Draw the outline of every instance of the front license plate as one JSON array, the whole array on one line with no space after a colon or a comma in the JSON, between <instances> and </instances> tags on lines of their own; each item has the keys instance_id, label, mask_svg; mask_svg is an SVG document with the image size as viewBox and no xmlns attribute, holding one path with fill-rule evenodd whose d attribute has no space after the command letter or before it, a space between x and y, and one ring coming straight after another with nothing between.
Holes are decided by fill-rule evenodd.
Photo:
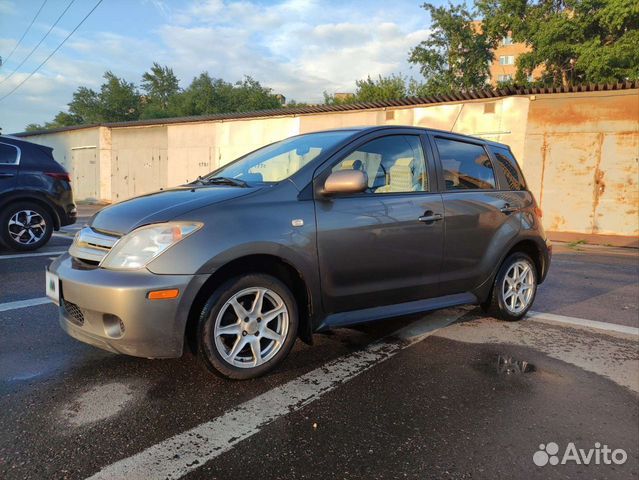
<instances>
[{"instance_id":1,"label":"front license plate","mask_svg":"<svg viewBox=\"0 0 639 480\"><path fill-rule=\"evenodd\" d=\"M51 272L47 270L46 273L46 295L55 303L59 306L60 300L60 282L58 276Z\"/></svg>"}]
</instances>

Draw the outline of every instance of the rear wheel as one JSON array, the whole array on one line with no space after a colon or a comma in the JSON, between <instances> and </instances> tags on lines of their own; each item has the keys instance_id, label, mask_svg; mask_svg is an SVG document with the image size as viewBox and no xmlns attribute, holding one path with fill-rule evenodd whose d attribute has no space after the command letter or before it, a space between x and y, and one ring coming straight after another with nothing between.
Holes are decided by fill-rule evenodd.
<instances>
[{"instance_id":1,"label":"rear wheel","mask_svg":"<svg viewBox=\"0 0 639 480\"><path fill-rule=\"evenodd\" d=\"M53 220L47 209L38 204L30 202L18 202L5 207L0 214L0 238L3 244L12 249L23 251L34 250L46 244L52 235L53 229Z\"/></svg>"},{"instance_id":2,"label":"rear wheel","mask_svg":"<svg viewBox=\"0 0 639 480\"><path fill-rule=\"evenodd\" d=\"M271 370L287 356L297 337L298 317L296 302L288 287L275 277L262 274L251 274L229 280L215 291L202 309L198 330L198 350L200 357L208 369L227 378L246 379L260 376Z\"/></svg>"},{"instance_id":3,"label":"rear wheel","mask_svg":"<svg viewBox=\"0 0 639 480\"><path fill-rule=\"evenodd\" d=\"M533 261L527 254L516 252L506 258L499 270L494 282L489 299L481 307L493 317L509 321L517 321L524 317L534 302L537 289L537 272Z\"/></svg>"}]
</instances>

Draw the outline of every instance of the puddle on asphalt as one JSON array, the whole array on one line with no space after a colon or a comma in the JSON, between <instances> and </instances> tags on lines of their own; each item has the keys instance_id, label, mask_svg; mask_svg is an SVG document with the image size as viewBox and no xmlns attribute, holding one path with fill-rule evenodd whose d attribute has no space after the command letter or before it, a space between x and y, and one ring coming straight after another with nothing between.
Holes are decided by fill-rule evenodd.
<instances>
[{"instance_id":1,"label":"puddle on asphalt","mask_svg":"<svg viewBox=\"0 0 639 480\"><path fill-rule=\"evenodd\" d=\"M487 353L481 361L474 364L476 369L492 376L505 377L514 377L535 372L537 370L534 364L527 361L518 359L506 354L492 353Z\"/></svg>"},{"instance_id":2,"label":"puddle on asphalt","mask_svg":"<svg viewBox=\"0 0 639 480\"><path fill-rule=\"evenodd\" d=\"M516 375L535 372L536 368L533 364L522 360L516 360L509 356L498 355L496 365L497 375Z\"/></svg>"}]
</instances>

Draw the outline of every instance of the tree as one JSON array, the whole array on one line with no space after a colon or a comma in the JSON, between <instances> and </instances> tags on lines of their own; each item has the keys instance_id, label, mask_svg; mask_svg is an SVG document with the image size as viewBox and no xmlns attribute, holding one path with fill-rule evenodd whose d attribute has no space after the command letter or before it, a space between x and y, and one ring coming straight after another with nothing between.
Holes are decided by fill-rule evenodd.
<instances>
[{"instance_id":1,"label":"tree","mask_svg":"<svg viewBox=\"0 0 639 480\"><path fill-rule=\"evenodd\" d=\"M181 96L179 109L182 115L199 115L238 112L267 109L280 108L281 104L277 96L268 88L262 87L260 83L248 76L234 84L218 79L212 78L206 71L195 78Z\"/></svg>"},{"instance_id":2,"label":"tree","mask_svg":"<svg viewBox=\"0 0 639 480\"><path fill-rule=\"evenodd\" d=\"M107 122L116 122L136 120L140 118L159 118L239 112L267 109L282 108L281 96L274 94L270 88L264 87L256 80L246 75L243 80L233 83L211 77L206 71L194 78L190 85L182 91L179 86L179 82L172 69L154 62L149 72L143 73L141 87L145 95L141 96L136 85L108 71L104 74L104 82L98 91L82 86L77 89L68 105L68 112L59 112L53 120L42 125L36 124L28 124L29 130L58 128L64 126Z\"/></svg>"},{"instance_id":3,"label":"tree","mask_svg":"<svg viewBox=\"0 0 639 480\"><path fill-rule=\"evenodd\" d=\"M340 97L324 91L324 103L328 105L338 105L362 102L370 102L399 99L414 95L419 85L414 79L408 79L400 74L392 74L388 76L379 75L377 79L374 79L369 76L365 79L356 80L356 91L352 95Z\"/></svg>"},{"instance_id":4,"label":"tree","mask_svg":"<svg viewBox=\"0 0 639 480\"><path fill-rule=\"evenodd\" d=\"M103 119L100 110L100 101L98 93L91 89L81 86L73 94L72 100L68 105L69 112L68 115L76 120L78 124L98 123ZM59 112L56 117L66 114L64 112Z\"/></svg>"},{"instance_id":5,"label":"tree","mask_svg":"<svg viewBox=\"0 0 639 480\"><path fill-rule=\"evenodd\" d=\"M191 83L180 96L178 109L182 115L200 115L216 113L219 111L221 92L226 86L223 81L214 79L207 72L203 72L199 76L194 78Z\"/></svg>"},{"instance_id":6,"label":"tree","mask_svg":"<svg viewBox=\"0 0 639 480\"><path fill-rule=\"evenodd\" d=\"M293 100L288 101L285 105L286 108L297 108L308 107L312 104L310 104L306 102L299 102L293 99Z\"/></svg>"},{"instance_id":7,"label":"tree","mask_svg":"<svg viewBox=\"0 0 639 480\"><path fill-rule=\"evenodd\" d=\"M477 0L477 11L484 19L484 29L491 38L499 38L511 31L513 40L528 44L532 51L520 55L517 61L518 72L515 81L520 82L537 67L543 67L541 83L555 86L585 83L616 82L639 78L639 3L635 0Z\"/></svg>"},{"instance_id":8,"label":"tree","mask_svg":"<svg viewBox=\"0 0 639 480\"><path fill-rule=\"evenodd\" d=\"M98 109L100 121L111 122L137 120L140 115L140 96L134 84L126 81L118 77L108 70L104 75L105 82L101 87L98 104Z\"/></svg>"},{"instance_id":9,"label":"tree","mask_svg":"<svg viewBox=\"0 0 639 480\"><path fill-rule=\"evenodd\" d=\"M431 35L410 51L409 61L418 66L426 81L419 89L422 95L440 94L458 90L476 89L485 87L490 74L489 66L494 57L492 50L496 44L485 32L474 23L472 14L462 6L437 7L426 2L422 7L429 12L432 20Z\"/></svg>"},{"instance_id":10,"label":"tree","mask_svg":"<svg viewBox=\"0 0 639 480\"><path fill-rule=\"evenodd\" d=\"M180 92L179 81L172 69L166 66L162 66L154 62L149 72L145 72L142 77L141 89L147 94L143 99L144 104L141 118L156 118L170 116L172 104L175 98Z\"/></svg>"},{"instance_id":11,"label":"tree","mask_svg":"<svg viewBox=\"0 0 639 480\"><path fill-rule=\"evenodd\" d=\"M232 89L231 104L231 109L228 111L240 112L269 109L275 109L283 107L277 95L273 94L271 89L263 86L256 80L249 76L245 76L243 80L236 82Z\"/></svg>"},{"instance_id":12,"label":"tree","mask_svg":"<svg viewBox=\"0 0 639 480\"><path fill-rule=\"evenodd\" d=\"M369 75L366 79L356 81L356 91L355 96L358 102L370 102L397 99L406 97L407 93L407 81L402 75L392 75L384 77L380 74L377 80L373 80Z\"/></svg>"},{"instance_id":13,"label":"tree","mask_svg":"<svg viewBox=\"0 0 639 480\"><path fill-rule=\"evenodd\" d=\"M65 112L60 111L54 118L53 122L47 122L43 125L34 123L30 124L25 127L25 131L34 131L47 130L65 127L82 124L82 120L78 116Z\"/></svg>"}]
</instances>

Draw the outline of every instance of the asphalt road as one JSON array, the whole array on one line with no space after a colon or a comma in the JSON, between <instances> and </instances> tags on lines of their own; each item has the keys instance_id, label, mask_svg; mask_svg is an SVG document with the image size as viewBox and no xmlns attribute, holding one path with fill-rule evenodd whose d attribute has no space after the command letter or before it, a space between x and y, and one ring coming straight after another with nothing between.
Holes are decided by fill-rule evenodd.
<instances>
[{"instance_id":1,"label":"asphalt road","mask_svg":"<svg viewBox=\"0 0 639 480\"><path fill-rule=\"evenodd\" d=\"M553 314L510 324L483 317L477 308L459 308L315 336L314 347L299 342L281 368L264 378L245 382L226 381L207 373L190 353L176 360L150 360L112 355L66 337L58 326L54 305L31 303L44 296L44 267L71 242L61 234L35 256L0 251L0 479L47 478L120 478L267 479L300 478L378 479L403 478L636 478L639 474L639 337L631 327L639 327L639 258L637 250L557 245L549 278L539 291L534 310ZM589 464L534 465L533 455L552 441L559 446L558 461L572 441L577 449L623 449L627 457L623 464L595 465L595 451ZM603 323L589 329L583 319Z\"/></svg>"}]
</instances>

